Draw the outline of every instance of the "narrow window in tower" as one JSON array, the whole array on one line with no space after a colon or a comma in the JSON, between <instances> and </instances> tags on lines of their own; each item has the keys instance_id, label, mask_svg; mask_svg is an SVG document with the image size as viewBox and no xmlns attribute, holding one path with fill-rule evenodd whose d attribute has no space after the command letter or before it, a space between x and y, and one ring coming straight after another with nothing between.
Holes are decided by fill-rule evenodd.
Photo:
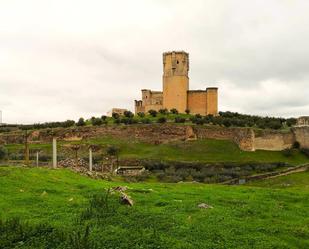
<instances>
[{"instance_id":1,"label":"narrow window in tower","mask_svg":"<svg viewBox=\"0 0 309 249\"><path fill-rule=\"evenodd\" d=\"M179 61L177 59L177 64L179 64Z\"/></svg>"}]
</instances>

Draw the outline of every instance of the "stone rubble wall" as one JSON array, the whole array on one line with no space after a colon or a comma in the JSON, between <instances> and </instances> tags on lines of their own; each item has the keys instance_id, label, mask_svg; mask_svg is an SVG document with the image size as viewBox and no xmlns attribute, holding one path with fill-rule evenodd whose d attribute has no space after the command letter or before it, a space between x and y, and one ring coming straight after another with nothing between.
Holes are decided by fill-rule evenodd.
<instances>
[{"instance_id":1,"label":"stone rubble wall","mask_svg":"<svg viewBox=\"0 0 309 249\"><path fill-rule=\"evenodd\" d=\"M288 132L269 130L255 130L251 128L227 128L223 127L187 125L167 124L152 124L150 125L106 126L90 127L92 126L68 128L45 129L33 131L28 138L30 143L50 143L55 135L59 140L70 141L102 137L106 136L114 138L124 139L135 139L146 143L157 144L166 143L174 141L181 141L201 139L215 139L230 140L236 143L243 151L268 150L279 151L292 146L295 141L299 141L302 148L309 148L309 127L295 127ZM0 134L0 144L24 143L24 132L17 132Z\"/></svg>"}]
</instances>

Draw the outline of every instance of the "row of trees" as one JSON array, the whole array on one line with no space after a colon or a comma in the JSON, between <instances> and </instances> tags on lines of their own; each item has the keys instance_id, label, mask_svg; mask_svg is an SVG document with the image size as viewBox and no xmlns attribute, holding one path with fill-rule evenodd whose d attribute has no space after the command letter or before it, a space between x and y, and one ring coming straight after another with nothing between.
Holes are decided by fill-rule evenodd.
<instances>
[{"instance_id":1,"label":"row of trees","mask_svg":"<svg viewBox=\"0 0 309 249\"><path fill-rule=\"evenodd\" d=\"M66 128L74 126L84 126L91 123L94 126L99 126L108 123L109 120L116 124L131 124L142 123L147 124L152 122L163 123L167 122L167 120L173 121L176 123L180 123L191 122L198 125L209 124L230 127L257 127L263 129L269 128L272 129L280 129L286 126L290 127L296 123L296 118L290 118L289 119L270 117L264 117L253 115L242 114L235 112L219 112L218 116L209 115L205 116L199 114L193 115L189 115L191 110L186 110L187 115L180 115L176 108L170 110L164 109L160 109L159 111L153 110L149 110L147 114L140 111L136 116L130 111L125 111L123 116L117 113L113 113L111 121L106 115L99 117L93 117L88 120L81 117L76 123L74 120L67 120L63 122L50 122L27 125L20 125L16 127L23 130L50 128L57 128L59 127ZM10 127L2 127L5 129L12 128Z\"/></svg>"}]
</instances>

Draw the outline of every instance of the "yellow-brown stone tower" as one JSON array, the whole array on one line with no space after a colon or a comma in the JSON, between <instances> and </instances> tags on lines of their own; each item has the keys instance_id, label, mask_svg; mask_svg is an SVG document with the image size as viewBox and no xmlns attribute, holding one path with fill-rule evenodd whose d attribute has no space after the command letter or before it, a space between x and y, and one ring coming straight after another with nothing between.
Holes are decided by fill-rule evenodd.
<instances>
[{"instance_id":1,"label":"yellow-brown stone tower","mask_svg":"<svg viewBox=\"0 0 309 249\"><path fill-rule=\"evenodd\" d=\"M187 93L189 89L189 79L188 75L189 67L189 54L183 51L175 51L171 52L167 52L163 54L163 108L167 108L169 110L175 107L180 113L184 113L187 108Z\"/></svg>"}]
</instances>

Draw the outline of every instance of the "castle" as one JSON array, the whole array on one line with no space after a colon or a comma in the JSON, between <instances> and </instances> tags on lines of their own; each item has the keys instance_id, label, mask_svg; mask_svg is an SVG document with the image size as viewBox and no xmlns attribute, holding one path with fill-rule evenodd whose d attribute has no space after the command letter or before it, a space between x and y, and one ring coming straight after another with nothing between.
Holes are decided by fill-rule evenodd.
<instances>
[{"instance_id":1,"label":"castle","mask_svg":"<svg viewBox=\"0 0 309 249\"><path fill-rule=\"evenodd\" d=\"M158 111L161 109L166 109L170 110L174 108L178 110L179 113L184 113L189 110L191 114L197 114L206 115L210 114L214 115L218 115L218 88L214 87L210 87L205 90L189 90L189 79L188 75L189 67L189 54L183 51L173 51L169 52L163 53L163 91L154 91L147 89L142 89L142 100L135 100L135 113L143 112L145 113L152 109Z\"/></svg>"}]
</instances>

